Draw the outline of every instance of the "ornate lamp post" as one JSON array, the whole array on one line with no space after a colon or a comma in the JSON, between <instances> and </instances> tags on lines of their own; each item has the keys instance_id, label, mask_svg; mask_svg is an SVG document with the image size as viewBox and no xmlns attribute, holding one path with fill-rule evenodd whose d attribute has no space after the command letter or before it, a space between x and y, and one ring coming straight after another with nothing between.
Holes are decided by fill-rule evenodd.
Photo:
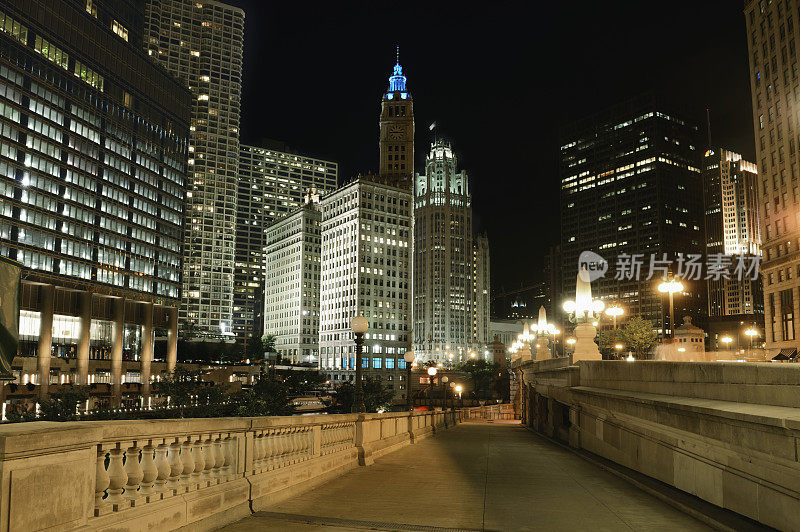
<instances>
[{"instance_id":1,"label":"ornate lamp post","mask_svg":"<svg viewBox=\"0 0 800 532\"><path fill-rule=\"evenodd\" d=\"M446 412L447 406L447 393L448 391L447 384L449 380L448 376L444 375L441 379L441 384L443 392L443 403L444 409Z\"/></svg>"},{"instance_id":2,"label":"ornate lamp post","mask_svg":"<svg viewBox=\"0 0 800 532\"><path fill-rule=\"evenodd\" d=\"M673 278L668 281L664 281L658 285L658 290L663 293L669 293L670 323L670 329L671 331L670 338L674 340L675 327L674 320L674 292L682 292L684 288L681 282L676 280Z\"/></svg>"},{"instance_id":3,"label":"ornate lamp post","mask_svg":"<svg viewBox=\"0 0 800 532\"><path fill-rule=\"evenodd\" d=\"M364 317L359 315L351 320L350 326L353 332L356 346L356 380L355 399L353 407L353 411L357 413L365 413L365 408L363 394L362 371L362 355L364 339L364 335L368 329L368 321Z\"/></svg>"},{"instance_id":4,"label":"ornate lamp post","mask_svg":"<svg viewBox=\"0 0 800 532\"><path fill-rule=\"evenodd\" d=\"M462 395L463 387L461 384L457 384L454 388L455 392L459 395L460 406L463 406Z\"/></svg>"},{"instance_id":5,"label":"ornate lamp post","mask_svg":"<svg viewBox=\"0 0 800 532\"><path fill-rule=\"evenodd\" d=\"M415 360L415 354L413 349L409 349L404 355L404 359L406 366L407 373L406 380L406 390L407 404L409 411L413 410L412 393L412 388L411 373L413 364Z\"/></svg>"},{"instance_id":6,"label":"ornate lamp post","mask_svg":"<svg viewBox=\"0 0 800 532\"><path fill-rule=\"evenodd\" d=\"M597 317L603 310L605 305L602 300L592 299L589 275L585 269L581 269L577 276L576 283L576 296L575 301L568 301L564 303L563 308L569 315L570 322L577 324L574 332L576 339L573 349L573 362L580 360L598 360L602 358L598 347L595 342Z\"/></svg>"},{"instance_id":7,"label":"ornate lamp post","mask_svg":"<svg viewBox=\"0 0 800 532\"><path fill-rule=\"evenodd\" d=\"M733 341L732 337L728 336L724 336L720 338L720 340L726 347L726 351L730 351L730 345Z\"/></svg>"},{"instance_id":8,"label":"ornate lamp post","mask_svg":"<svg viewBox=\"0 0 800 532\"><path fill-rule=\"evenodd\" d=\"M427 370L429 377L429 395L431 402L432 407L432 393L435 377L437 373L437 367L431 365Z\"/></svg>"}]
</instances>

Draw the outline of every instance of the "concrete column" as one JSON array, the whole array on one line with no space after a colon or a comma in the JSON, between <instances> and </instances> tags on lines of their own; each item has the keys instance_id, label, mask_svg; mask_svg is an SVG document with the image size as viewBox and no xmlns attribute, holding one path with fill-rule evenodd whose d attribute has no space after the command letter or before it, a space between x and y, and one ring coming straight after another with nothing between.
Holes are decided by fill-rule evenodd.
<instances>
[{"instance_id":1,"label":"concrete column","mask_svg":"<svg viewBox=\"0 0 800 532\"><path fill-rule=\"evenodd\" d=\"M111 362L112 384L112 404L118 407L121 403L122 358L123 350L123 340L125 317L125 299L121 297L114 300L113 307L114 325L112 343Z\"/></svg>"},{"instance_id":2,"label":"concrete column","mask_svg":"<svg viewBox=\"0 0 800 532\"><path fill-rule=\"evenodd\" d=\"M43 400L47 397L49 384L52 341L53 313L54 313L53 302L54 289L53 285L42 285L40 288L39 298L40 316L40 325L38 345L37 371L39 382L39 401Z\"/></svg>"},{"instance_id":3,"label":"concrete column","mask_svg":"<svg viewBox=\"0 0 800 532\"><path fill-rule=\"evenodd\" d=\"M177 355L178 322L178 308L177 307L169 309L169 324L167 350L166 363L167 361L167 371L171 373L174 369L176 365Z\"/></svg>"},{"instance_id":4,"label":"concrete column","mask_svg":"<svg viewBox=\"0 0 800 532\"><path fill-rule=\"evenodd\" d=\"M145 303L144 324L142 328L142 351L140 357L141 361L140 382L140 390L142 398L144 402L143 406L146 406L150 393L151 364L153 356L153 303Z\"/></svg>"},{"instance_id":5,"label":"concrete column","mask_svg":"<svg viewBox=\"0 0 800 532\"><path fill-rule=\"evenodd\" d=\"M77 350L77 384L82 385L88 385L88 372L90 345L90 336L92 309L92 292L85 291L80 293L80 316L81 322Z\"/></svg>"}]
</instances>

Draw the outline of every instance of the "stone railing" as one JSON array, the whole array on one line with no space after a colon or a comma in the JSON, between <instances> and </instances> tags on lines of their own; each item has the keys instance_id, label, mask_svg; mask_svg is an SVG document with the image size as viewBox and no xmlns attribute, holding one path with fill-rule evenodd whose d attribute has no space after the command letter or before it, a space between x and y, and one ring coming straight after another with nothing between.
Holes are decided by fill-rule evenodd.
<instances>
[{"instance_id":1,"label":"stone railing","mask_svg":"<svg viewBox=\"0 0 800 532\"><path fill-rule=\"evenodd\" d=\"M497 404L493 405L488 405L463 409L464 420L511 420L515 419L515 414L514 405L510 404Z\"/></svg>"},{"instance_id":2,"label":"stone railing","mask_svg":"<svg viewBox=\"0 0 800 532\"><path fill-rule=\"evenodd\" d=\"M459 412L432 412L299 416L285 417L79 422L64 423L38 422L0 426L0 473L2 480L2 507L0 511L0 531L57 529L62 530L172 530L186 526L208 530L237 520L281 500L307 490L354 467L371 464L375 458L459 422Z\"/></svg>"}]
</instances>

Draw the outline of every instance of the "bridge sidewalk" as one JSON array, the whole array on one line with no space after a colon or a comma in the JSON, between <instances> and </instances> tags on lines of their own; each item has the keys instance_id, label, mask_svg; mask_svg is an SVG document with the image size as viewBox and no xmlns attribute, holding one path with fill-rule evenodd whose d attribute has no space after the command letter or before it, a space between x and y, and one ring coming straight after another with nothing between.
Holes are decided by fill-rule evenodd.
<instances>
[{"instance_id":1,"label":"bridge sidewalk","mask_svg":"<svg viewBox=\"0 0 800 532\"><path fill-rule=\"evenodd\" d=\"M242 532L254 530L430 530L587 530L598 531L639 530L645 531L708 530L703 524L609 473L515 424L497 423L466 423L380 458L371 466L354 470L302 496L276 505L271 512L261 512L225 528L225 532Z\"/></svg>"}]
</instances>

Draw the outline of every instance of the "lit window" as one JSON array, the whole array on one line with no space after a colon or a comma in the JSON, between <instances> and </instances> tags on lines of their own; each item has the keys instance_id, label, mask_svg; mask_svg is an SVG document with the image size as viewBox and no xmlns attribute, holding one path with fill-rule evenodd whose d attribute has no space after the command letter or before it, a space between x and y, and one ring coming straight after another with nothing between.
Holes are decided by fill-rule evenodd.
<instances>
[{"instance_id":1,"label":"lit window","mask_svg":"<svg viewBox=\"0 0 800 532\"><path fill-rule=\"evenodd\" d=\"M112 31L127 42L128 40L128 32L127 28L115 20L112 20Z\"/></svg>"}]
</instances>

